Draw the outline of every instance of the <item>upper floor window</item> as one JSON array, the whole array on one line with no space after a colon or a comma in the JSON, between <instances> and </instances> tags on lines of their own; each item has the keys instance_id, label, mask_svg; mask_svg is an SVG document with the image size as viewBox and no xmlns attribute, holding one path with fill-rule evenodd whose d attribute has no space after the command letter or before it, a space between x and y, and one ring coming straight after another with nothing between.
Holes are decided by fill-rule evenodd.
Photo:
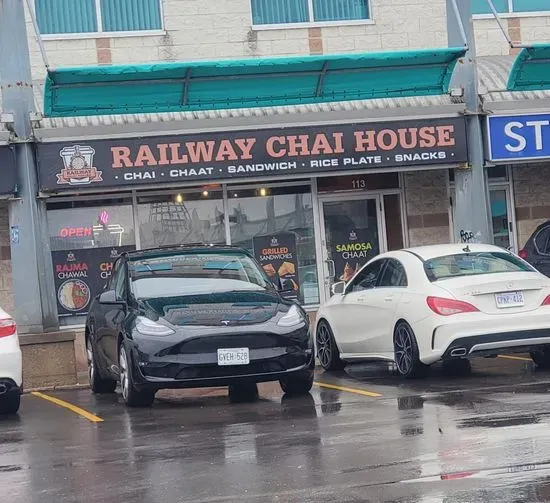
<instances>
[{"instance_id":1,"label":"upper floor window","mask_svg":"<svg viewBox=\"0 0 550 503\"><path fill-rule=\"evenodd\" d=\"M253 22L254 26L263 25L302 24L314 23L357 21L370 19L369 0L251 0Z\"/></svg>"},{"instance_id":2,"label":"upper floor window","mask_svg":"<svg viewBox=\"0 0 550 503\"><path fill-rule=\"evenodd\" d=\"M549 0L493 0L494 6L498 13L506 14L519 13L533 13L545 11L550 11L550 4ZM472 11L474 15L487 14L492 14L489 4L486 0L472 0Z\"/></svg>"},{"instance_id":3,"label":"upper floor window","mask_svg":"<svg viewBox=\"0 0 550 503\"><path fill-rule=\"evenodd\" d=\"M41 35L56 35L87 34L121 32L152 31L162 29L161 0L35 0L36 15Z\"/></svg>"}]
</instances>

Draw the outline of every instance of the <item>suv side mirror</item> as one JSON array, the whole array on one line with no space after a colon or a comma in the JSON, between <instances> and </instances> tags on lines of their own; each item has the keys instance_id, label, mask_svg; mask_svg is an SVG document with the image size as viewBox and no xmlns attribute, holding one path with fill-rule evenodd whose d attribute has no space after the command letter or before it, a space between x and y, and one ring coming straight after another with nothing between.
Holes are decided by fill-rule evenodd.
<instances>
[{"instance_id":1,"label":"suv side mirror","mask_svg":"<svg viewBox=\"0 0 550 503\"><path fill-rule=\"evenodd\" d=\"M345 282L337 282L332 285L331 290L333 295L343 295L345 290Z\"/></svg>"},{"instance_id":2,"label":"suv side mirror","mask_svg":"<svg viewBox=\"0 0 550 503\"><path fill-rule=\"evenodd\" d=\"M100 294L99 301L100 304L113 305L120 305L124 304L124 302L120 300L118 300L116 296L116 292L113 290L107 290Z\"/></svg>"}]
</instances>

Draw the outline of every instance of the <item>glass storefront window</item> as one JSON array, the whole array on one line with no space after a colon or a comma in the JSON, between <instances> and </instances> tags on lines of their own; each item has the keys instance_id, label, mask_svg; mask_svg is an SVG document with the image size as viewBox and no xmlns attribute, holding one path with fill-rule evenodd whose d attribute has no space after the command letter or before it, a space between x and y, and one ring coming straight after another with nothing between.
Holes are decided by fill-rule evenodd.
<instances>
[{"instance_id":1,"label":"glass storefront window","mask_svg":"<svg viewBox=\"0 0 550 503\"><path fill-rule=\"evenodd\" d=\"M167 196L138 196L137 226L139 230L141 248L148 248L160 246L199 243L222 244L226 243L223 203L223 196L221 191L200 190L200 191L166 195Z\"/></svg>"},{"instance_id":2,"label":"glass storefront window","mask_svg":"<svg viewBox=\"0 0 550 503\"><path fill-rule=\"evenodd\" d=\"M228 187L228 211L232 244L254 253L254 239L258 248L258 242L267 242L267 248L271 242L284 244L281 248L289 248L287 242L295 243L296 250L289 250L289 256L294 252L298 268L297 274L298 299L303 305L319 304L319 290L316 259L311 188L305 185L286 187L235 188ZM278 270L283 273L292 269L292 264L282 264Z\"/></svg>"},{"instance_id":3,"label":"glass storefront window","mask_svg":"<svg viewBox=\"0 0 550 503\"><path fill-rule=\"evenodd\" d=\"M135 245L135 237L133 220L132 203L131 199L121 198L119 199L106 199L99 201L78 201L49 203L47 213L50 242L52 251L110 247L118 247Z\"/></svg>"},{"instance_id":4,"label":"glass storefront window","mask_svg":"<svg viewBox=\"0 0 550 503\"><path fill-rule=\"evenodd\" d=\"M508 210L508 201L506 189L491 189L490 194L491 216L492 216L494 244L506 249L511 249L510 228Z\"/></svg>"},{"instance_id":5,"label":"glass storefront window","mask_svg":"<svg viewBox=\"0 0 550 503\"><path fill-rule=\"evenodd\" d=\"M132 203L131 198L121 198L92 201L62 201L47 203L47 215L58 312L61 324L83 324L93 298L101 292L110 276L115 258L122 252L135 249L135 238Z\"/></svg>"}]
</instances>

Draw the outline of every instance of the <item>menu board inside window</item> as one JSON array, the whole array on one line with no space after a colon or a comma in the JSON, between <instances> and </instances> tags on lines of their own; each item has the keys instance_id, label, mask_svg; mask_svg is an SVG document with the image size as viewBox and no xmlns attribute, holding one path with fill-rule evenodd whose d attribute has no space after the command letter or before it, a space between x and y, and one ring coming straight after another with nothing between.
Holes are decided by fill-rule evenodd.
<instances>
[{"instance_id":1,"label":"menu board inside window","mask_svg":"<svg viewBox=\"0 0 550 503\"><path fill-rule=\"evenodd\" d=\"M102 292L111 275L114 262L121 253L134 250L135 246L127 246L123 247L112 247L83 249L71 251L52 251L52 258L58 310L59 316L69 316L84 315L88 312L92 299Z\"/></svg>"},{"instance_id":2,"label":"menu board inside window","mask_svg":"<svg viewBox=\"0 0 550 503\"><path fill-rule=\"evenodd\" d=\"M253 239L254 255L257 260L273 283L280 285L282 292L282 296L288 299L298 300L300 292L300 286L298 274L298 268L296 234L289 232L283 232L275 234L262 236L255 236Z\"/></svg>"}]
</instances>

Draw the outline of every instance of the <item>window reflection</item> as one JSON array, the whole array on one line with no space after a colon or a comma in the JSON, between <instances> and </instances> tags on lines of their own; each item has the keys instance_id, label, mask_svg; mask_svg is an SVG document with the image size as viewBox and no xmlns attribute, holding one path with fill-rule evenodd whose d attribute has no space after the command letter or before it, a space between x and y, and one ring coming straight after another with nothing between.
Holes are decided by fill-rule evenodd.
<instances>
[{"instance_id":1,"label":"window reflection","mask_svg":"<svg viewBox=\"0 0 550 503\"><path fill-rule=\"evenodd\" d=\"M110 200L79 202L66 202L49 204L47 213L50 242L52 251L85 249L92 248L115 247L135 245L135 238L131 200L125 199Z\"/></svg>"},{"instance_id":2,"label":"window reflection","mask_svg":"<svg viewBox=\"0 0 550 503\"><path fill-rule=\"evenodd\" d=\"M311 191L309 186L297 186L293 187L264 187L249 189L236 189L228 188L228 196L229 202L228 209L232 244L244 248L253 254L253 237L264 236L284 232L294 233L296 237L296 252L298 263L299 289L299 301L304 304L315 304L319 302L319 293L316 264L315 249L315 241L313 227L313 215Z\"/></svg>"},{"instance_id":3,"label":"window reflection","mask_svg":"<svg viewBox=\"0 0 550 503\"><path fill-rule=\"evenodd\" d=\"M138 198L138 227L140 234L141 248L149 248L159 246L200 243L211 243L216 244L225 243L225 233L223 207L223 197L221 191L200 190L192 193L173 194L164 196L143 196Z\"/></svg>"}]
</instances>

